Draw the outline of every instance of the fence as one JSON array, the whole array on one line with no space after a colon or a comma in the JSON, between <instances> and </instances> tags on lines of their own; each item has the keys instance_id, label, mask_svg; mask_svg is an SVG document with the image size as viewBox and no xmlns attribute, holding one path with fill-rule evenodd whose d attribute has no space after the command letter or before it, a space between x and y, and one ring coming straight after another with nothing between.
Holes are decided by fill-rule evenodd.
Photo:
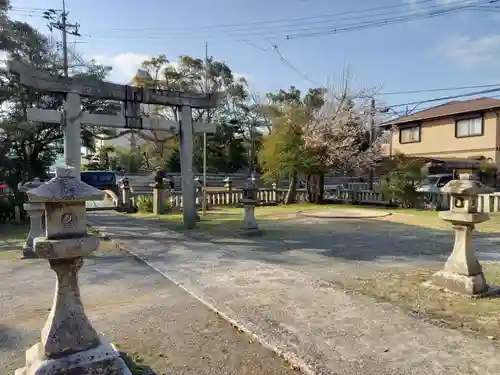
<instances>
[{"instance_id":1,"label":"fence","mask_svg":"<svg viewBox=\"0 0 500 375\"><path fill-rule=\"evenodd\" d=\"M333 203L358 204L385 205L391 205L391 200L386 197L374 185L374 190L362 189L364 183L348 184L350 188L346 188L342 186L325 189L324 195L324 199ZM238 205L243 197L243 193L242 189L223 189L217 189L207 190L206 194L207 204L210 206L217 206ZM424 208L432 210L448 210L450 206L450 196L446 194L423 193ZM287 193L287 189L277 188L260 188L257 194L258 201L263 205L270 204L275 204L284 200ZM491 194L481 194L478 198L478 211L487 213L500 212L500 193L493 193ZM177 209L182 208L182 195L181 191L166 191L167 199L170 201L172 208ZM297 189L296 202L301 203L307 202L307 189ZM133 193L134 198L141 195L152 196L152 191L150 187L148 192ZM196 200L197 204L201 204L201 196L197 195Z\"/></svg>"},{"instance_id":2,"label":"fence","mask_svg":"<svg viewBox=\"0 0 500 375\"><path fill-rule=\"evenodd\" d=\"M212 174L207 174L207 186L222 188L225 184L224 180L227 176L231 178L233 187L241 187L248 179L248 175L245 173L223 174ZM359 182L361 178L339 176L325 175L324 186L331 187L340 185L358 189L370 189L369 183ZM148 174L136 175L128 175L130 183L136 190L144 191L145 186L148 190L150 185L154 183L153 173ZM177 173L168 173L169 177L173 180L175 190L181 190L181 176ZM259 174L255 175L258 186L271 188L271 184L264 182ZM284 179L276 182L279 188L288 188L288 179ZM299 178L297 184L297 188L303 188L304 181ZM378 185L378 178L374 178L374 185ZM196 176L202 178L202 174L196 174Z\"/></svg>"}]
</instances>

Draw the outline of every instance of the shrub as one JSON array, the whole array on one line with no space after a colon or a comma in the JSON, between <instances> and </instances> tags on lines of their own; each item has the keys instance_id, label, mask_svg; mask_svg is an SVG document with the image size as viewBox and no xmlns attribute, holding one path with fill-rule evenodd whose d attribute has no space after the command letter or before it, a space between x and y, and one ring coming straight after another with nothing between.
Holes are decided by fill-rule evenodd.
<instances>
[{"instance_id":1,"label":"shrub","mask_svg":"<svg viewBox=\"0 0 500 375\"><path fill-rule=\"evenodd\" d=\"M135 199L135 203L138 211L142 213L152 213L153 211L153 198L150 196L139 196Z\"/></svg>"},{"instance_id":2,"label":"shrub","mask_svg":"<svg viewBox=\"0 0 500 375\"><path fill-rule=\"evenodd\" d=\"M165 213L166 212L171 212L172 210L172 205L170 200L166 200L164 204Z\"/></svg>"},{"instance_id":3,"label":"shrub","mask_svg":"<svg viewBox=\"0 0 500 375\"><path fill-rule=\"evenodd\" d=\"M380 175L384 179L381 183L381 191L384 196L389 198L397 203L402 207L407 208L417 208L422 206L424 196L416 191L416 187L422 180L424 176L422 169L424 162L415 158L407 157L403 154L395 154L392 158L385 161L382 166Z\"/></svg>"},{"instance_id":4,"label":"shrub","mask_svg":"<svg viewBox=\"0 0 500 375\"><path fill-rule=\"evenodd\" d=\"M0 197L0 223L6 223L15 219L15 206L17 205L20 207L21 219L26 221L27 215L24 209L20 203L13 197Z\"/></svg>"}]
</instances>

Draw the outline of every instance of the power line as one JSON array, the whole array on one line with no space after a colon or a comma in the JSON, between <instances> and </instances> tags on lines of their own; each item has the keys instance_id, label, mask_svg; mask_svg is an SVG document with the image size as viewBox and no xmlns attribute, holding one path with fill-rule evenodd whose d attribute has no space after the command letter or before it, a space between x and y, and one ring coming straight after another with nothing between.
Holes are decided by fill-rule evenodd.
<instances>
[{"instance_id":1,"label":"power line","mask_svg":"<svg viewBox=\"0 0 500 375\"><path fill-rule=\"evenodd\" d=\"M471 9L470 1L469 5L465 5L452 8L437 10L427 14L420 14L394 17L385 19L351 25L331 29L306 32L288 35L287 36L287 40L318 36L329 35L355 31L369 28L380 27L404 22L437 17L445 15L458 13ZM499 0L484 0L486 1L474 3L476 4L487 3Z\"/></svg>"},{"instance_id":2,"label":"power line","mask_svg":"<svg viewBox=\"0 0 500 375\"><path fill-rule=\"evenodd\" d=\"M400 4L371 8L367 8L354 11L349 11L337 13L330 13L312 16L297 17L291 18L284 18L272 20L241 23L197 26L197 29L208 29L223 28L238 29L242 27L251 30L255 29L257 25L270 25L265 27L270 27L274 28L278 25L284 23L291 23L295 25L302 23L297 21L313 21L313 24L320 22L321 19L328 18L328 22L333 19L330 18L345 15L353 14L357 15L346 19L359 18L360 14L364 13L393 8L408 7L403 3ZM106 30L113 31L135 31L179 31L179 29L159 28L150 29L140 28L114 28ZM417 4L431 3L433 0L419 0L414 2ZM461 0L458 2L463 2L466 0ZM392 14L392 12L383 14ZM407 9L402 11L409 11ZM306 22L308 25L310 22Z\"/></svg>"},{"instance_id":3,"label":"power line","mask_svg":"<svg viewBox=\"0 0 500 375\"><path fill-rule=\"evenodd\" d=\"M500 92L500 87L496 88L467 93L456 95L441 97L426 100L410 102L407 103L397 104L386 106L391 108L398 107L402 107L415 105L435 102L447 100L457 99L460 98L480 95L495 92Z\"/></svg>"},{"instance_id":4,"label":"power line","mask_svg":"<svg viewBox=\"0 0 500 375\"><path fill-rule=\"evenodd\" d=\"M376 95L386 96L393 95L412 94L432 92L447 91L463 90L470 89L474 89L494 87L500 87L500 83L495 84L476 85L470 86L453 87L437 88L426 89L414 90L405 91L385 92L381 92Z\"/></svg>"},{"instance_id":5,"label":"power line","mask_svg":"<svg viewBox=\"0 0 500 375\"><path fill-rule=\"evenodd\" d=\"M275 44L271 46L278 55L280 60L280 61L294 71L303 78L307 81L316 85L323 87L324 86L320 84L311 79L304 73L299 70L287 60L284 57L279 49L278 45Z\"/></svg>"},{"instance_id":6,"label":"power line","mask_svg":"<svg viewBox=\"0 0 500 375\"><path fill-rule=\"evenodd\" d=\"M240 37L247 40L251 37L265 37L280 36L286 39L296 39L300 37L319 35L324 35L370 28L377 27L419 19L429 18L461 12L469 9L473 5L486 4L496 0L477 0L473 3L469 0L463 0L454 2L453 6L441 4L423 7L419 10L406 11L400 12L398 17L394 17L394 13L390 13L392 17L379 18L366 21L340 24L335 27L333 25L317 27L318 21L310 22L296 22L292 25L279 25L273 24L261 27L256 27L249 24L245 24L235 25L241 29L213 30L216 32L223 32L223 36L236 37ZM196 29L186 30L183 32L179 30L172 32L163 32L159 34L153 34L152 31L161 32L161 30L143 29L121 29L121 33L109 34L104 34L97 36L88 35L89 38L109 38L134 39L160 39L169 36L182 36L187 37L192 36L196 36ZM342 20L353 20L360 17L360 15L351 16ZM136 35L124 35L124 31L134 31ZM147 35L137 35L139 31L147 32ZM338 20L333 19L325 22L337 22ZM215 29L222 26L213 25L211 27ZM206 31L203 31L203 37L206 38ZM282 20L277 22L289 21L287 20ZM199 27L197 31L202 31ZM230 25L221 25L225 27Z\"/></svg>"}]
</instances>

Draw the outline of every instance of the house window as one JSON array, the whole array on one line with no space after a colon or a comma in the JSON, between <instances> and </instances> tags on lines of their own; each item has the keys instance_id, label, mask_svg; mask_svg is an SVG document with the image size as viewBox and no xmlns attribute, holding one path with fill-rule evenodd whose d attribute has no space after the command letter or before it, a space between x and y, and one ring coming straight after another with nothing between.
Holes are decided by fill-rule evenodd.
<instances>
[{"instance_id":1,"label":"house window","mask_svg":"<svg viewBox=\"0 0 500 375\"><path fill-rule=\"evenodd\" d=\"M407 143L411 143L420 142L421 138L421 129L420 125L415 126L402 128L400 130L400 143L402 144Z\"/></svg>"},{"instance_id":2,"label":"house window","mask_svg":"<svg viewBox=\"0 0 500 375\"><path fill-rule=\"evenodd\" d=\"M456 137L464 137L479 136L483 135L483 117L476 117L472 118L457 120L455 128Z\"/></svg>"}]
</instances>

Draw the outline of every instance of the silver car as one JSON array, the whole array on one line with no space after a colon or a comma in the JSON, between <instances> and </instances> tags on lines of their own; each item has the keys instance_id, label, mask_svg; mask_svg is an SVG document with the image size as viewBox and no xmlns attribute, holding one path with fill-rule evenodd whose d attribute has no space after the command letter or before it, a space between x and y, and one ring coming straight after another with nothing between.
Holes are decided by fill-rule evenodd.
<instances>
[{"instance_id":1,"label":"silver car","mask_svg":"<svg viewBox=\"0 0 500 375\"><path fill-rule=\"evenodd\" d=\"M416 191L420 192L431 193L441 193L441 188L445 186L449 181L453 180L453 174L435 174L433 175L428 175L426 179L417 187Z\"/></svg>"}]
</instances>

